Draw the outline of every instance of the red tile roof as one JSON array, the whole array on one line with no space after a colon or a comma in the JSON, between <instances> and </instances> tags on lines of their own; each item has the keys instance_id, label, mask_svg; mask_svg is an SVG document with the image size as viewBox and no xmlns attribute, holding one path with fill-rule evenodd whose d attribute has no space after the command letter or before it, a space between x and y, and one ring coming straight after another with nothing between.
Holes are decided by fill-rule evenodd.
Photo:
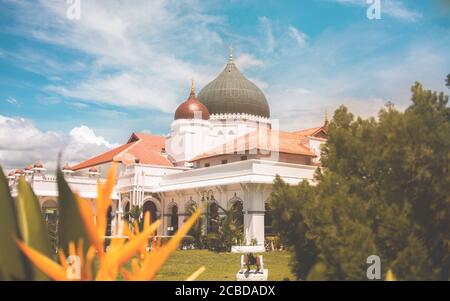
<instances>
[{"instance_id":1,"label":"red tile roof","mask_svg":"<svg viewBox=\"0 0 450 301\"><path fill-rule=\"evenodd\" d=\"M316 127L302 130L291 132L294 134L302 136L306 136L306 137L310 136L314 136L318 134L322 131L326 134L326 130L324 126L319 126L321 127Z\"/></svg>"},{"instance_id":2,"label":"red tile roof","mask_svg":"<svg viewBox=\"0 0 450 301\"><path fill-rule=\"evenodd\" d=\"M141 133L133 133L127 143L102 154L94 157L74 166L73 169L75 171L115 161L117 161L117 156L125 154L129 154L135 157L140 164L146 164L164 166L173 166L173 164L165 157L160 153L165 146L165 137L152 135Z\"/></svg>"},{"instance_id":3,"label":"red tile roof","mask_svg":"<svg viewBox=\"0 0 450 301\"><path fill-rule=\"evenodd\" d=\"M245 151L249 151L254 150L267 152L267 151L315 157L317 156L306 146L302 144L297 134L287 132L264 129L265 130L254 131L222 145L198 156L191 160L192 162L207 158L221 155L242 153Z\"/></svg>"}]
</instances>

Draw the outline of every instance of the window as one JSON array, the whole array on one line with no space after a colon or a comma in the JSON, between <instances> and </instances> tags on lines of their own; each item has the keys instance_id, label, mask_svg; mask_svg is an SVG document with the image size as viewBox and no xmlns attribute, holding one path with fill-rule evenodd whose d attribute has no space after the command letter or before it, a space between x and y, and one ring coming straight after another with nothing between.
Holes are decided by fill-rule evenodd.
<instances>
[{"instance_id":1,"label":"window","mask_svg":"<svg viewBox=\"0 0 450 301\"><path fill-rule=\"evenodd\" d=\"M208 217L207 232L210 233L216 233L218 232L219 218L219 208L217 204L218 203L213 202L209 204L208 209Z\"/></svg>"},{"instance_id":2,"label":"window","mask_svg":"<svg viewBox=\"0 0 450 301\"><path fill-rule=\"evenodd\" d=\"M173 205L170 211L170 220L169 218L170 224L170 230L168 231L168 235L171 236L175 234L178 230L178 207L175 205Z\"/></svg>"},{"instance_id":3,"label":"window","mask_svg":"<svg viewBox=\"0 0 450 301\"><path fill-rule=\"evenodd\" d=\"M246 155L242 155L244 156L241 156L241 161L244 161L248 159Z\"/></svg>"},{"instance_id":4,"label":"window","mask_svg":"<svg viewBox=\"0 0 450 301\"><path fill-rule=\"evenodd\" d=\"M221 164L227 164L228 162L228 160L224 159L226 160L223 160L222 159Z\"/></svg>"}]
</instances>

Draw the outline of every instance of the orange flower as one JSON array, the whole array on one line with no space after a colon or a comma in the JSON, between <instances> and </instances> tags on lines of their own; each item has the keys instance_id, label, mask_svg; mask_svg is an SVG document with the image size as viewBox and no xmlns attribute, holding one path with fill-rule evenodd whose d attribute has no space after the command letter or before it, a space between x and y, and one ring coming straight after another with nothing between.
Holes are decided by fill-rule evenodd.
<instances>
[{"instance_id":1,"label":"orange flower","mask_svg":"<svg viewBox=\"0 0 450 301\"><path fill-rule=\"evenodd\" d=\"M152 280L172 252L176 250L182 239L200 216L202 212L198 209L165 246L160 246L160 240L157 248L149 253L147 251L149 237L154 234L161 223L160 219L150 225L150 216L148 212L144 215L144 226L141 232L138 225L134 225L134 234L126 223L124 227L124 236L112 239L107 252L103 251L107 221L107 215L108 209L111 204L111 194L115 183L117 164L113 163L104 185L98 182L98 195L96 201L97 213L96 222L94 222L94 215L87 201L77 196L76 199L86 232L90 241L90 246L87 253L83 255L83 240L79 241L76 248L74 241L69 244L69 255L79 260L79 276L77 280L116 280L120 269L126 280ZM74 280L69 272L70 264L67 260L63 251L59 251L59 264L20 241L16 241L19 247L32 263L53 280ZM96 254L98 255L99 267L96 276L92 275L92 264ZM121 268L131 260L131 272ZM189 278L195 278L202 272L201 268ZM133 258L136 254L140 254L139 259Z\"/></svg>"}]
</instances>

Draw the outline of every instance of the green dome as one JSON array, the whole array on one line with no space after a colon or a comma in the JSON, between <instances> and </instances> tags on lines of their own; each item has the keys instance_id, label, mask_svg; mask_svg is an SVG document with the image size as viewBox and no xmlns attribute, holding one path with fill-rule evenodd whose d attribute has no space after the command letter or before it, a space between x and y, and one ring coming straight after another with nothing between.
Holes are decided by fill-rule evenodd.
<instances>
[{"instance_id":1,"label":"green dome","mask_svg":"<svg viewBox=\"0 0 450 301\"><path fill-rule=\"evenodd\" d=\"M247 114L270 118L270 109L266 98L260 89L253 83L244 77L237 68L234 63L230 62L218 77L203 88L198 95L198 100L206 106L210 114L219 114L234 113Z\"/></svg>"}]
</instances>

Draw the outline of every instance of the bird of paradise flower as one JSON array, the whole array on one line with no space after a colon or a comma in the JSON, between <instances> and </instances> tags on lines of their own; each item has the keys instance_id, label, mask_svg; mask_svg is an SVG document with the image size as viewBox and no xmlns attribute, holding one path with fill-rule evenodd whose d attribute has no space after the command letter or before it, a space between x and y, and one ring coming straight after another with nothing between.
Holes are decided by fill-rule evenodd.
<instances>
[{"instance_id":1,"label":"bird of paradise flower","mask_svg":"<svg viewBox=\"0 0 450 301\"><path fill-rule=\"evenodd\" d=\"M147 253L148 240L161 224L160 219L150 224L150 216L148 211L144 216L144 225L141 232L136 223L131 231L127 222L124 226L123 235L111 240L109 247L105 252L104 248L105 238L104 234L107 226L107 215L108 209L111 204L111 194L116 181L117 164L112 164L105 183L98 182L96 205L97 211L96 220L88 202L77 195L76 200L83 223L89 238L90 245L86 253L83 252L84 240L69 243L69 258L76 255L79 260L80 271L78 280L116 280L120 272L125 280L143 281L148 280L153 280L158 272L169 257L178 247L182 239L202 214L201 208L197 210L165 245L155 248ZM62 248L58 252L60 264L21 241L17 240L18 246L31 262L51 279L59 281L66 280L73 280L68 272L71 266ZM206 268L201 267L185 280L195 280ZM98 259L98 268L95 276L92 267L96 255ZM123 268L131 259L131 271Z\"/></svg>"}]
</instances>

